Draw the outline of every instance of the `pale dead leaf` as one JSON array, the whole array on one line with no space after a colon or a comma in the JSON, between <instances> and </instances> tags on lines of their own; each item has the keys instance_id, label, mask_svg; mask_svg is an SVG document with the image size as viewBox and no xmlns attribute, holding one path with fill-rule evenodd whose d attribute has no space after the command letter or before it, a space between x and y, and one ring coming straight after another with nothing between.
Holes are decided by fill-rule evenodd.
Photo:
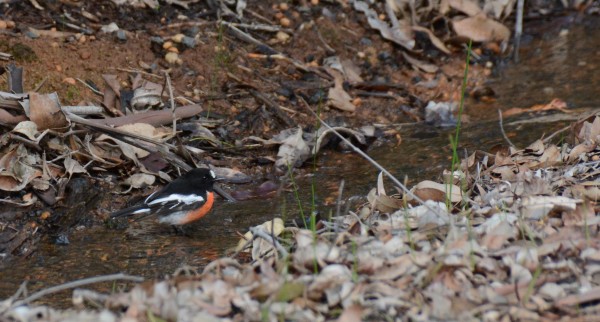
<instances>
[{"instance_id":1,"label":"pale dead leaf","mask_svg":"<svg viewBox=\"0 0 600 322\"><path fill-rule=\"evenodd\" d=\"M452 8L462 12L470 16L475 16L482 12L482 11L477 2L469 0L448 0L448 3L450 6Z\"/></svg>"},{"instance_id":2,"label":"pale dead leaf","mask_svg":"<svg viewBox=\"0 0 600 322\"><path fill-rule=\"evenodd\" d=\"M422 32L426 33L430 40L433 45L441 51L447 54L451 53L449 49L445 46L444 42L438 38L435 34L428 29L417 25L412 26L413 30Z\"/></svg>"},{"instance_id":3,"label":"pale dead leaf","mask_svg":"<svg viewBox=\"0 0 600 322\"><path fill-rule=\"evenodd\" d=\"M345 111L353 112L356 108L352 102L352 97L344 90L343 85L344 80L341 73L333 69L329 69L329 73L333 75L335 79L334 82L334 87L330 88L328 94L329 104L333 107Z\"/></svg>"},{"instance_id":4,"label":"pale dead leaf","mask_svg":"<svg viewBox=\"0 0 600 322\"><path fill-rule=\"evenodd\" d=\"M46 94L39 94L32 91L29 95L29 116L30 120L36 123L38 130L65 128L68 124L67 119L61 109L57 94L56 93Z\"/></svg>"},{"instance_id":5,"label":"pale dead leaf","mask_svg":"<svg viewBox=\"0 0 600 322\"><path fill-rule=\"evenodd\" d=\"M281 169L287 169L288 166L293 167L297 167L301 165L310 155L310 149L306 142L304 141L302 136L303 132L299 126L296 131L283 140L278 152L277 156L278 158L275 163L275 166Z\"/></svg>"},{"instance_id":6,"label":"pale dead leaf","mask_svg":"<svg viewBox=\"0 0 600 322\"><path fill-rule=\"evenodd\" d=\"M87 170L80 165L79 162L70 157L68 157L64 159L64 163L65 171L69 174L69 178L72 174L77 173L87 173Z\"/></svg>"},{"instance_id":7,"label":"pale dead leaf","mask_svg":"<svg viewBox=\"0 0 600 322\"><path fill-rule=\"evenodd\" d=\"M383 38L390 40L410 50L414 49L415 43L414 36L412 30L409 25L397 21L395 15L392 15L394 10L388 10L388 17L392 22L392 26L385 22L379 19L379 16L376 11L370 8L365 1L353 1L354 9L363 13L366 17L370 27L379 31ZM397 26L394 26L394 22L396 22ZM390 6L386 4L386 6Z\"/></svg>"},{"instance_id":8,"label":"pale dead leaf","mask_svg":"<svg viewBox=\"0 0 600 322\"><path fill-rule=\"evenodd\" d=\"M551 211L573 211L576 209L577 205L583 202L582 200L559 196L528 196L523 198L521 211L525 219L539 220L545 218Z\"/></svg>"},{"instance_id":9,"label":"pale dead leaf","mask_svg":"<svg viewBox=\"0 0 600 322\"><path fill-rule=\"evenodd\" d=\"M136 173L131 176L125 180L124 179L123 184L132 188L138 188L136 189L143 188L153 185L156 179L157 178L153 175L145 173Z\"/></svg>"},{"instance_id":10,"label":"pale dead leaf","mask_svg":"<svg viewBox=\"0 0 600 322\"><path fill-rule=\"evenodd\" d=\"M433 74L437 72L439 69L436 65L428 63L422 61L412 57L406 53L402 52L403 57L414 67L423 71L427 73Z\"/></svg>"},{"instance_id":11,"label":"pale dead leaf","mask_svg":"<svg viewBox=\"0 0 600 322\"><path fill-rule=\"evenodd\" d=\"M445 201L447 193L450 191L450 185L437 183L429 180L426 180L419 183L414 187L411 190L413 193L423 200L431 200L441 202ZM456 185L452 185L451 192L451 196L450 200L453 204L459 202L463 200L462 196L462 192L460 188ZM410 197L409 195L409 200L413 200Z\"/></svg>"},{"instance_id":12,"label":"pale dead leaf","mask_svg":"<svg viewBox=\"0 0 600 322\"><path fill-rule=\"evenodd\" d=\"M459 36L465 37L477 42L500 41L507 41L510 37L510 30L502 24L487 17L483 13L476 16L470 17L460 20L454 20L452 24L455 31Z\"/></svg>"},{"instance_id":13,"label":"pale dead leaf","mask_svg":"<svg viewBox=\"0 0 600 322\"><path fill-rule=\"evenodd\" d=\"M35 122L29 121L23 121L19 123L13 128L12 132L19 133L24 135L31 140L34 141L36 140L36 136L38 133L37 126Z\"/></svg>"}]
</instances>

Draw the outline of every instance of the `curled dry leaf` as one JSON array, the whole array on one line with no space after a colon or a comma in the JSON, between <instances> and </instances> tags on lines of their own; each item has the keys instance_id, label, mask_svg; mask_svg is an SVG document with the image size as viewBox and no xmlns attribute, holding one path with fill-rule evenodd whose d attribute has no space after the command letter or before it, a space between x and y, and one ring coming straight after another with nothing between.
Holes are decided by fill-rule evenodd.
<instances>
[{"instance_id":1,"label":"curled dry leaf","mask_svg":"<svg viewBox=\"0 0 600 322\"><path fill-rule=\"evenodd\" d=\"M19 133L24 135L31 140L34 141L36 140L36 136L38 133L37 126L35 122L29 121L23 121L19 123L13 128L12 132Z\"/></svg>"},{"instance_id":2,"label":"curled dry leaf","mask_svg":"<svg viewBox=\"0 0 600 322\"><path fill-rule=\"evenodd\" d=\"M482 12L482 11L477 2L469 0L448 0L448 3L451 8L455 9L464 13L470 16L475 16Z\"/></svg>"},{"instance_id":3,"label":"curled dry leaf","mask_svg":"<svg viewBox=\"0 0 600 322\"><path fill-rule=\"evenodd\" d=\"M545 218L551 211L573 211L576 209L577 205L583 202L583 200L559 196L528 196L522 199L522 212L525 218L535 220L540 220Z\"/></svg>"},{"instance_id":4,"label":"curled dry leaf","mask_svg":"<svg viewBox=\"0 0 600 322\"><path fill-rule=\"evenodd\" d=\"M162 85L147 81L144 81L141 87L135 89L131 101L131 106L136 109L143 109L151 107L157 107L162 105L162 95L163 89Z\"/></svg>"},{"instance_id":5,"label":"curled dry leaf","mask_svg":"<svg viewBox=\"0 0 600 322\"><path fill-rule=\"evenodd\" d=\"M390 26L387 22L385 22L379 19L379 16L375 10L371 9L366 2L355 0L353 4L355 10L362 12L366 17L370 27L379 31L384 38L394 42L410 50L414 49L415 43L414 36L412 30L408 24L403 24L401 25L393 14L393 10L388 10L388 17L393 23L397 23L396 27L395 25Z\"/></svg>"},{"instance_id":6,"label":"curled dry leaf","mask_svg":"<svg viewBox=\"0 0 600 322\"><path fill-rule=\"evenodd\" d=\"M52 129L65 128L68 124L67 119L62 110L56 93L44 94L39 94L32 91L29 95L29 116L30 120L36 123L38 130Z\"/></svg>"},{"instance_id":7,"label":"curled dry leaf","mask_svg":"<svg viewBox=\"0 0 600 322\"><path fill-rule=\"evenodd\" d=\"M458 35L472 40L478 42L501 41L501 42L506 41L510 38L510 30L502 24L487 17L485 14L482 13L475 16L466 18L461 20L454 20L452 24L455 31Z\"/></svg>"},{"instance_id":8,"label":"curled dry leaf","mask_svg":"<svg viewBox=\"0 0 600 322\"><path fill-rule=\"evenodd\" d=\"M334 87L330 88L328 94L329 103L331 106L344 111L355 112L356 106L352 102L352 97L344 90L343 85L344 79L340 72L336 70L330 69L328 72L334 76Z\"/></svg>"},{"instance_id":9,"label":"curled dry leaf","mask_svg":"<svg viewBox=\"0 0 600 322\"><path fill-rule=\"evenodd\" d=\"M457 203L463 201L462 193L461 189L455 185L442 184L431 181L426 180L417 184L411 191L413 193L417 196L423 200L431 200L440 202L444 202L446 199L447 193L451 191L451 195L450 200L453 203ZM412 200L410 196L408 196L409 201Z\"/></svg>"},{"instance_id":10,"label":"curled dry leaf","mask_svg":"<svg viewBox=\"0 0 600 322\"><path fill-rule=\"evenodd\" d=\"M122 184L130 187L131 188L137 188L135 189L144 188L153 185L156 179L157 178L153 175L145 173L136 173L131 176L125 180Z\"/></svg>"},{"instance_id":11,"label":"curled dry leaf","mask_svg":"<svg viewBox=\"0 0 600 322\"><path fill-rule=\"evenodd\" d=\"M65 171L68 173L69 177L76 173L87 173L87 171L84 167L80 165L78 161L75 160L69 156L70 157L68 157L64 159L64 163Z\"/></svg>"},{"instance_id":12,"label":"curled dry leaf","mask_svg":"<svg viewBox=\"0 0 600 322\"><path fill-rule=\"evenodd\" d=\"M275 236L279 236L284 229L285 228L283 220L279 218L275 218L264 223L260 225L254 227L264 231L269 235ZM236 251L241 251L248 241L253 240L254 237L251 231L248 231L238 243L236 247ZM258 245L259 249L263 244Z\"/></svg>"},{"instance_id":13,"label":"curled dry leaf","mask_svg":"<svg viewBox=\"0 0 600 322\"><path fill-rule=\"evenodd\" d=\"M275 163L275 166L280 169L287 169L287 167L299 167L310 155L310 149L306 142L303 139L302 135L303 133L302 128L299 127L287 137L283 139L277 155L278 158Z\"/></svg>"}]
</instances>

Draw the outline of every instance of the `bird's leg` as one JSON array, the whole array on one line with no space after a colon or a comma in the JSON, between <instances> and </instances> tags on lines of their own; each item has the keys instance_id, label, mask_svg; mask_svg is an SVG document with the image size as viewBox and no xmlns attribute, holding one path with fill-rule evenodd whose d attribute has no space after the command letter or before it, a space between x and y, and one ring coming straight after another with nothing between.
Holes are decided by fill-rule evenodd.
<instances>
[{"instance_id":1,"label":"bird's leg","mask_svg":"<svg viewBox=\"0 0 600 322\"><path fill-rule=\"evenodd\" d=\"M173 228L175 234L178 235L186 235L186 231L183 226L175 225L170 226Z\"/></svg>"}]
</instances>

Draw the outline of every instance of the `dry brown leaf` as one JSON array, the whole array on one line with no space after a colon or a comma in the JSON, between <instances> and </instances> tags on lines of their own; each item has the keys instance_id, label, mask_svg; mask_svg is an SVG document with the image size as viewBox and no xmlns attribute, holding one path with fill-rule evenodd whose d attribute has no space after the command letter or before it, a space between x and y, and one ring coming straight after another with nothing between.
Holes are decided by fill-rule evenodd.
<instances>
[{"instance_id":1,"label":"dry brown leaf","mask_svg":"<svg viewBox=\"0 0 600 322\"><path fill-rule=\"evenodd\" d=\"M435 201L442 202L446 200L446 195L450 190L450 185L442 184L427 180L426 180L419 183L414 187L411 190L413 193L423 200L431 200ZM461 202L463 200L462 196L462 192L460 188L456 185L452 185L451 192L451 196L450 201L453 203Z\"/></svg>"},{"instance_id":2,"label":"dry brown leaf","mask_svg":"<svg viewBox=\"0 0 600 322\"><path fill-rule=\"evenodd\" d=\"M470 17L460 20L454 20L452 24L455 31L459 36L465 37L477 42L500 41L507 41L510 37L510 30L502 24L487 17L485 14L482 13L476 16Z\"/></svg>"},{"instance_id":3,"label":"dry brown leaf","mask_svg":"<svg viewBox=\"0 0 600 322\"><path fill-rule=\"evenodd\" d=\"M329 68L329 73L333 75L335 79L334 82L334 87L330 88L328 94L329 103L331 106L344 111L354 112L356 108L352 102L352 97L344 90L343 85L344 80L342 75L337 71Z\"/></svg>"},{"instance_id":4,"label":"dry brown leaf","mask_svg":"<svg viewBox=\"0 0 600 322\"><path fill-rule=\"evenodd\" d=\"M435 34L428 29L420 26L412 26L413 30L423 32L427 34L432 44L441 51L447 54L451 53L449 49L445 46L444 42L438 38Z\"/></svg>"},{"instance_id":5,"label":"dry brown leaf","mask_svg":"<svg viewBox=\"0 0 600 322\"><path fill-rule=\"evenodd\" d=\"M364 311L364 310L361 306L357 304L353 304L343 309L342 314L341 314L337 321L340 322L358 322L362 321L362 315Z\"/></svg>"},{"instance_id":6,"label":"dry brown leaf","mask_svg":"<svg viewBox=\"0 0 600 322\"><path fill-rule=\"evenodd\" d=\"M388 17L392 22L392 27L386 22L379 19L379 16L376 11L370 8L366 2L357 0L358 1L353 1L354 9L363 13L366 17L370 27L379 31L383 38L390 40L410 50L414 49L415 43L414 36L412 30L408 24L397 21L397 20L392 10L388 10ZM386 6L390 7L387 3Z\"/></svg>"},{"instance_id":7,"label":"dry brown leaf","mask_svg":"<svg viewBox=\"0 0 600 322\"><path fill-rule=\"evenodd\" d=\"M63 128L67 126L68 122L66 117L62 111L59 102L58 97L56 93L46 94L39 94L32 91L29 95L29 117L37 126L38 130L53 129Z\"/></svg>"},{"instance_id":8,"label":"dry brown leaf","mask_svg":"<svg viewBox=\"0 0 600 322\"><path fill-rule=\"evenodd\" d=\"M481 13L482 11L477 2L469 0L448 0L448 3L451 8L455 9L464 13L470 16L475 16Z\"/></svg>"},{"instance_id":9,"label":"dry brown leaf","mask_svg":"<svg viewBox=\"0 0 600 322\"><path fill-rule=\"evenodd\" d=\"M578 204L582 204L583 200L559 196L528 196L523 198L521 210L524 217L528 219L539 220L544 218L553 211L574 211Z\"/></svg>"},{"instance_id":10,"label":"dry brown leaf","mask_svg":"<svg viewBox=\"0 0 600 322\"><path fill-rule=\"evenodd\" d=\"M69 178L72 174L77 173L87 173L87 170L80 165L79 162L70 157L68 157L64 159L64 163L65 171L69 174Z\"/></svg>"},{"instance_id":11,"label":"dry brown leaf","mask_svg":"<svg viewBox=\"0 0 600 322\"><path fill-rule=\"evenodd\" d=\"M19 123L13 128L12 132L19 133L24 135L31 140L34 141L36 140L36 136L38 133L37 126L35 122L29 121L23 121Z\"/></svg>"},{"instance_id":12,"label":"dry brown leaf","mask_svg":"<svg viewBox=\"0 0 600 322\"><path fill-rule=\"evenodd\" d=\"M436 65L428 63L422 61L412 57L406 53L402 52L403 57L414 67L423 71L427 73L431 73L432 74L436 73L439 69Z\"/></svg>"}]
</instances>

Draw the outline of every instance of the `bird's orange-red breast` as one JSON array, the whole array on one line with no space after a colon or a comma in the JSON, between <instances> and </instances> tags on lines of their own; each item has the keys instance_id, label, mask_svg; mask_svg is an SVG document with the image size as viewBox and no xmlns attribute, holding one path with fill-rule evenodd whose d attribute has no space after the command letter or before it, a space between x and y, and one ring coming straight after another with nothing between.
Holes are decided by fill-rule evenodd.
<instances>
[{"instance_id":1,"label":"bird's orange-red breast","mask_svg":"<svg viewBox=\"0 0 600 322\"><path fill-rule=\"evenodd\" d=\"M198 220L206 215L211 209L214 203L214 197L213 186L216 180L215 173L211 170L202 168L198 168L189 171L180 177L170 183L161 190L154 193L149 196L140 204L118 211L111 214L111 218L132 215L139 215L140 217L153 216L157 216L158 222L162 223L179 226Z\"/></svg>"}]
</instances>

